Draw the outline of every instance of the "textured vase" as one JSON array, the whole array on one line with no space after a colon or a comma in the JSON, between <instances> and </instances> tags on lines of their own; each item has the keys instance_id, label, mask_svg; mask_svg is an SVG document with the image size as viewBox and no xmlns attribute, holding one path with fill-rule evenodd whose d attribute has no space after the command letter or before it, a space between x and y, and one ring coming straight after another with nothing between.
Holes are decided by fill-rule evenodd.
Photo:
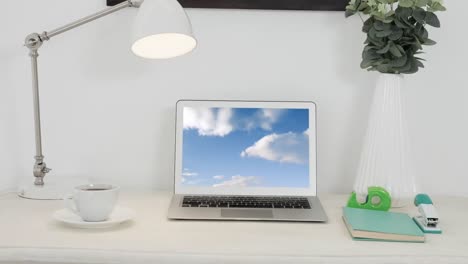
<instances>
[{"instance_id":1,"label":"textured vase","mask_svg":"<svg viewBox=\"0 0 468 264\"><path fill-rule=\"evenodd\" d=\"M360 202L364 202L367 192L368 186L382 186L390 193L392 200L392 207L401 207L407 205L416 194L415 176L412 165L409 144L409 137L402 102L401 93L403 81L403 76L395 74L380 74L375 89L369 117L368 125L362 148L362 152L355 182L354 189Z\"/></svg>"}]
</instances>

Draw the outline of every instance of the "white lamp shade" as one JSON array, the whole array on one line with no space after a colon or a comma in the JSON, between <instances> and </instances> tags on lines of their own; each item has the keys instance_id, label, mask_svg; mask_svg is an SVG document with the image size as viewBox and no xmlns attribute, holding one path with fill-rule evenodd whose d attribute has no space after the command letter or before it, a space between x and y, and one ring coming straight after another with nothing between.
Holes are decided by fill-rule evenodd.
<instances>
[{"instance_id":1,"label":"white lamp shade","mask_svg":"<svg viewBox=\"0 0 468 264\"><path fill-rule=\"evenodd\" d=\"M150 59L163 59L175 57L185 54L191 51L195 48L197 43L195 38L193 37L191 24L184 10L176 0L144 0L139 9L135 22L131 50L138 56Z\"/></svg>"}]
</instances>

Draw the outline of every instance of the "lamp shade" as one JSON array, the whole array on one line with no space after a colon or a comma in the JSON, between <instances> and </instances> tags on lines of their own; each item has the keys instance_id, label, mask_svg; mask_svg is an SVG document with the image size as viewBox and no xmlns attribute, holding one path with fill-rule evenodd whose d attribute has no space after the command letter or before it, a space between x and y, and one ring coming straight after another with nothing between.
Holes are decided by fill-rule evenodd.
<instances>
[{"instance_id":1,"label":"lamp shade","mask_svg":"<svg viewBox=\"0 0 468 264\"><path fill-rule=\"evenodd\" d=\"M191 24L184 10L176 0L144 0L139 9L135 22L131 50L138 56L150 59L163 59L175 57L185 54L191 51L195 48L197 43L195 38L193 37Z\"/></svg>"}]
</instances>

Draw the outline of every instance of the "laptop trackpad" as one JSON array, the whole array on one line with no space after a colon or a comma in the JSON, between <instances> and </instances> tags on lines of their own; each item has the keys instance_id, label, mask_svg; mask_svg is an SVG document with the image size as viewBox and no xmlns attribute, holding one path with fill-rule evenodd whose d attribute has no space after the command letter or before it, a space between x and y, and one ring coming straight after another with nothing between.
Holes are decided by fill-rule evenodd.
<instances>
[{"instance_id":1,"label":"laptop trackpad","mask_svg":"<svg viewBox=\"0 0 468 264\"><path fill-rule=\"evenodd\" d=\"M272 210L265 210L245 209L221 209L221 217L232 218L273 218L273 214Z\"/></svg>"}]
</instances>

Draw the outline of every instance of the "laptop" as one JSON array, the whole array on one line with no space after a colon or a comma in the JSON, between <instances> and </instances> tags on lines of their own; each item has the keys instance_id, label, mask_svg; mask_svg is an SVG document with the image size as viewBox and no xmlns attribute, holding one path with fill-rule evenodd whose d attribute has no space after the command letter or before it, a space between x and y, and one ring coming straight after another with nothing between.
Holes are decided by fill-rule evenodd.
<instances>
[{"instance_id":1,"label":"laptop","mask_svg":"<svg viewBox=\"0 0 468 264\"><path fill-rule=\"evenodd\" d=\"M182 100L177 102L174 194L168 213L168 219L239 220L298 221L325 222L327 217L317 196L316 127L316 105L311 102L222 101L200 101Z\"/></svg>"}]
</instances>

